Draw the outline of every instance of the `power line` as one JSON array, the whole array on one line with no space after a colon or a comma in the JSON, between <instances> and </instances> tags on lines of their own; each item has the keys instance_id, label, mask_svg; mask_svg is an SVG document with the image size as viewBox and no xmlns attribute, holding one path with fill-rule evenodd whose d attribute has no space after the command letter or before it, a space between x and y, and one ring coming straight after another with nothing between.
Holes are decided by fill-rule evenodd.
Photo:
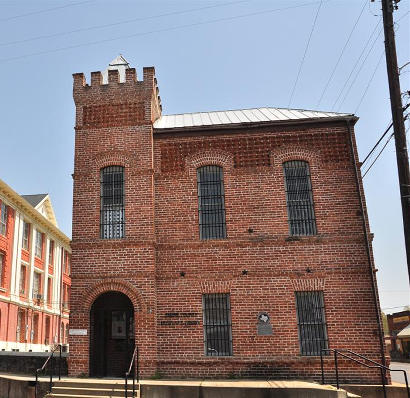
<instances>
[{"instance_id":1,"label":"power line","mask_svg":"<svg viewBox=\"0 0 410 398\"><path fill-rule=\"evenodd\" d=\"M3 22L16 19L25 17L27 16L36 15L53 11L66 8L80 5L96 1L94 0L88 0L76 3L68 4L61 6L51 8L32 12L13 16L0 19L0 22Z\"/></svg>"},{"instance_id":2,"label":"power line","mask_svg":"<svg viewBox=\"0 0 410 398\"><path fill-rule=\"evenodd\" d=\"M341 90L340 91L338 96L332 106L332 109L334 109L339 100L343 93L351 77L367 48L373 36L381 22L381 19L379 19L368 39L359 56L349 74ZM381 28L380 30L377 37L381 34L382 30Z\"/></svg>"},{"instance_id":3,"label":"power line","mask_svg":"<svg viewBox=\"0 0 410 398\"><path fill-rule=\"evenodd\" d=\"M368 0L364 0L364 4L356 21L353 26L347 39L342 49L338 59L323 90L319 99L316 105L316 108L318 108L325 94L334 75L336 70L347 47L349 43L353 33L365 9L368 2Z\"/></svg>"},{"instance_id":4,"label":"power line","mask_svg":"<svg viewBox=\"0 0 410 398\"><path fill-rule=\"evenodd\" d=\"M354 112L356 114L367 92L374 77L385 53L385 51L383 50L380 56L376 66L369 80L367 85L359 102Z\"/></svg>"},{"instance_id":5,"label":"power line","mask_svg":"<svg viewBox=\"0 0 410 398\"><path fill-rule=\"evenodd\" d=\"M69 31L56 33L52 34L33 37L4 43L0 43L0 46L5 46L12 45L34 41L38 40L51 38L64 36L72 34L77 33L110 27L132 23L134 22L155 19L168 16L176 15L209 9L227 6L240 3L248 2L251 0L241 0L227 3L219 4L197 8L189 9L180 11L176 11L145 17L143 17L125 20L108 24L89 26L91 27L81 28Z\"/></svg>"},{"instance_id":6,"label":"power line","mask_svg":"<svg viewBox=\"0 0 410 398\"><path fill-rule=\"evenodd\" d=\"M371 164L368 168L363 175L362 179L366 178L365 177L373 166L380 156L390 141L391 139L394 135L394 133L392 133L382 148L379 153Z\"/></svg>"},{"instance_id":7,"label":"power line","mask_svg":"<svg viewBox=\"0 0 410 398\"><path fill-rule=\"evenodd\" d=\"M363 179L373 166L376 162L386 147L390 141L394 136L394 133L392 133L389 137L380 151L374 160L368 168L363 175L362 179ZM408 129L404 132L407 133Z\"/></svg>"},{"instance_id":8,"label":"power line","mask_svg":"<svg viewBox=\"0 0 410 398\"><path fill-rule=\"evenodd\" d=\"M362 167L374 151L380 143L382 140L386 135L393 125L393 123L390 123L390 124L382 135L381 137L373 147L363 161L361 167Z\"/></svg>"},{"instance_id":9,"label":"power line","mask_svg":"<svg viewBox=\"0 0 410 398\"><path fill-rule=\"evenodd\" d=\"M374 151L386 135L393 125L393 123L391 122L384 132L380 138L369 152L368 154L363 161L361 167L362 167ZM410 103L403 107L403 113L410 107ZM406 114L404 119L407 120L408 116Z\"/></svg>"},{"instance_id":10,"label":"power line","mask_svg":"<svg viewBox=\"0 0 410 398\"><path fill-rule=\"evenodd\" d=\"M377 35L370 48L366 55L363 59L361 64L350 84L347 90L344 95L342 100L339 105L337 109L338 112L343 105L355 83L366 62L374 47L377 42L379 37L382 32L383 29L380 29L378 34Z\"/></svg>"},{"instance_id":11,"label":"power line","mask_svg":"<svg viewBox=\"0 0 410 398\"><path fill-rule=\"evenodd\" d=\"M300 63L298 72L293 87L289 101L288 107L290 107L293 97L299 78L303 65L309 46L314 29L316 25L317 20L323 1L324 0L321 0L316 13L314 20L306 46L304 52L303 56Z\"/></svg>"},{"instance_id":12,"label":"power line","mask_svg":"<svg viewBox=\"0 0 410 398\"><path fill-rule=\"evenodd\" d=\"M318 1L281 8L273 9L239 15L200 22L182 25L149 31L119 36L112 38L105 39L63 47L26 54L18 56L0 59L0 62L8 62L29 57L53 53L83 47L119 40L135 37L144 36L152 34L173 31L198 26L205 25L213 23L224 22L252 16L261 15L278 11L282 11L292 9L309 6L318 3Z\"/></svg>"}]
</instances>

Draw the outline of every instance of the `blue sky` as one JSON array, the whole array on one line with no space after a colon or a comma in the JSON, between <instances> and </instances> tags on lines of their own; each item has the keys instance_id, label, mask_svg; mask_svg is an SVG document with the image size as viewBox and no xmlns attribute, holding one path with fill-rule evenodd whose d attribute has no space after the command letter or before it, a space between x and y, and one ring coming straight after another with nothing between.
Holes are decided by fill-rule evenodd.
<instances>
[{"instance_id":1,"label":"blue sky","mask_svg":"<svg viewBox=\"0 0 410 398\"><path fill-rule=\"evenodd\" d=\"M141 76L143 66L155 66L165 114L268 106L341 111L357 114L360 118L355 130L360 158L364 158L390 122L391 117L382 32L380 1L360 0L255 0L239 1L229 0L151 1L123 0L60 0L46 1L0 0L0 108L2 123L0 151L0 178L21 194L50 192L60 228L71 237L72 182L74 135L74 105L72 99L72 73L84 72L89 80L90 71L102 70L121 52ZM392 139L364 180L371 229L374 234L374 250L382 308L387 312L393 312L410 303L394 145ZM395 13L399 67L410 61L409 36L409 1L401 1ZM402 69L401 82L402 92L410 89L410 65Z\"/></svg>"}]
</instances>

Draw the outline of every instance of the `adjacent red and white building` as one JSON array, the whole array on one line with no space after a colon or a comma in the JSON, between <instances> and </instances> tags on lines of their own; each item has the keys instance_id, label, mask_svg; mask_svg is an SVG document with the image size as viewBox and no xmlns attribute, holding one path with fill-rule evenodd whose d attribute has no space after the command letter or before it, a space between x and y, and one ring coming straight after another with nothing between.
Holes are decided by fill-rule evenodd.
<instances>
[{"instance_id":1,"label":"adjacent red and white building","mask_svg":"<svg viewBox=\"0 0 410 398\"><path fill-rule=\"evenodd\" d=\"M71 256L70 239L59 230L51 202L48 194L30 195L19 195L0 179L0 351L41 352L50 350L50 346L56 343L67 343L69 315L70 275L70 260Z\"/></svg>"}]
</instances>

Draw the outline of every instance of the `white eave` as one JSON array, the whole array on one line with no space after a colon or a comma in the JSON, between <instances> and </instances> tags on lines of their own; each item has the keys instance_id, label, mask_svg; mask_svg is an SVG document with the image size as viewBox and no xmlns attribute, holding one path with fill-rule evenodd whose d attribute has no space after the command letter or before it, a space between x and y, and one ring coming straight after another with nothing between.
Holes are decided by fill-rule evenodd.
<instances>
[{"instance_id":1,"label":"white eave","mask_svg":"<svg viewBox=\"0 0 410 398\"><path fill-rule=\"evenodd\" d=\"M278 108L265 107L263 108L258 108L234 110L205 112L168 115L163 115L154 122L154 129L158 131L174 129L215 127L231 127L244 125L280 122L285 122L334 119L347 118L356 118L353 114L296 109Z\"/></svg>"}]
</instances>

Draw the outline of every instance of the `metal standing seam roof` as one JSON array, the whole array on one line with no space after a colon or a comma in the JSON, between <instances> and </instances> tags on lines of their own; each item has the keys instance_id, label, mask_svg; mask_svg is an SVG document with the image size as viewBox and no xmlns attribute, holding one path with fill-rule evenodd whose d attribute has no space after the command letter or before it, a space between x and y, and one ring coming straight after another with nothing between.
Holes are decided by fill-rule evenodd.
<instances>
[{"instance_id":1,"label":"metal standing seam roof","mask_svg":"<svg viewBox=\"0 0 410 398\"><path fill-rule=\"evenodd\" d=\"M309 119L319 119L354 116L352 114L295 109L265 107L259 108L235 110L219 111L166 115L162 116L154 122L154 128L159 130L162 129L167 129L191 127L220 126L225 125L237 125L251 123L273 122Z\"/></svg>"}]
</instances>

